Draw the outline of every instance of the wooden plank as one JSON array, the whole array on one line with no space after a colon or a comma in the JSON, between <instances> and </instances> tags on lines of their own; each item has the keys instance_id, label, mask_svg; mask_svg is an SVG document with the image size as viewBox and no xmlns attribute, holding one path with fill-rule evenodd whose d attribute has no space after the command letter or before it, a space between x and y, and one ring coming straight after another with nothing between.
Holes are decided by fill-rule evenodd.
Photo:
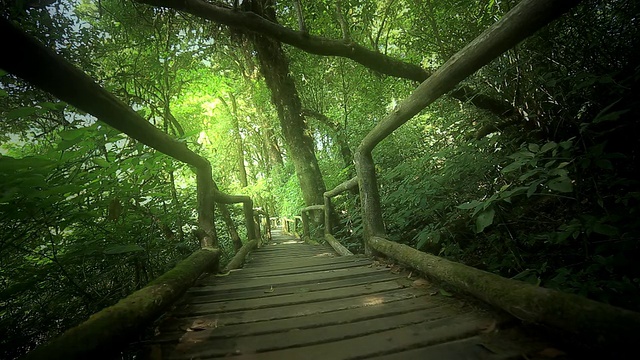
<instances>
[{"instance_id":1,"label":"wooden plank","mask_svg":"<svg viewBox=\"0 0 640 360\"><path fill-rule=\"evenodd\" d=\"M366 257L352 258L326 256L315 247L304 244L288 244L265 251L255 251L244 268L224 276L213 276L202 280L192 288L166 319L158 326L159 336L145 343L151 359L198 359L234 356L237 360L252 359L352 359L377 358L390 360L419 358L432 359L500 359L518 358L523 354L536 355L545 344L523 341L529 338L523 334L511 335L511 329L483 333L487 328L500 329L499 316L484 312L453 297L429 296L434 291L427 285L413 286L412 281L383 267L372 266L372 260Z\"/></svg>"},{"instance_id":2,"label":"wooden plank","mask_svg":"<svg viewBox=\"0 0 640 360\"><path fill-rule=\"evenodd\" d=\"M390 291L404 288L405 286L394 279L389 281L360 285L356 285L346 288L330 289L311 292L300 292L291 294L254 299L248 299L218 302L207 302L207 296L195 298L188 304L184 304L175 309L173 312L178 317L204 315L232 311L242 311L276 307L347 298Z\"/></svg>"},{"instance_id":3,"label":"wooden plank","mask_svg":"<svg viewBox=\"0 0 640 360\"><path fill-rule=\"evenodd\" d=\"M245 278L231 278L233 274L227 277L210 277L202 280L197 286L216 286L219 290L223 291L244 290L254 288L262 288L269 285L278 286L285 284L298 284L315 283L331 279L335 280L347 278L353 275L375 272L389 272L388 269L380 269L364 267L329 270L320 272L299 274L289 274L269 277L268 279L251 277Z\"/></svg>"},{"instance_id":4,"label":"wooden plank","mask_svg":"<svg viewBox=\"0 0 640 360\"><path fill-rule=\"evenodd\" d=\"M427 325L437 328L443 323L477 321L477 316L469 314L458 314L450 308L444 307L419 310L413 312L381 317L325 327L318 327L301 331L292 330L286 333L277 333L257 335L246 337L231 337L215 340L216 347L209 346L208 338L199 332L187 332L179 339L179 343L165 346L162 353L168 352L166 358L172 358L174 352L179 358L185 355L197 358L222 357L231 354L247 354L293 348L309 345L328 343L392 330L413 325ZM281 357L285 360L289 357Z\"/></svg>"},{"instance_id":5,"label":"wooden plank","mask_svg":"<svg viewBox=\"0 0 640 360\"><path fill-rule=\"evenodd\" d=\"M265 285L258 289L249 289L245 291L236 291L232 292L224 291L220 291L214 286L210 286L198 288L193 288L183 297L182 302L198 301L195 297L206 296L210 302L221 301L225 301L239 299L264 298L274 296L304 292L311 292L321 290L332 289L351 286L378 282L396 279L397 275L387 272L372 272L362 274L362 276L349 277L345 279L323 281L304 285L296 284L286 284L276 287Z\"/></svg>"},{"instance_id":6,"label":"wooden plank","mask_svg":"<svg viewBox=\"0 0 640 360\"><path fill-rule=\"evenodd\" d=\"M392 354L382 355L374 359L381 360L424 359L482 359L493 360L546 358L555 357L567 360L567 356L561 356L563 352L555 348L548 350L549 356L540 355L550 346L540 339L525 333L518 328L501 329L465 339L432 346L418 348Z\"/></svg>"},{"instance_id":7,"label":"wooden plank","mask_svg":"<svg viewBox=\"0 0 640 360\"><path fill-rule=\"evenodd\" d=\"M255 359L266 360L297 359L313 360L367 358L383 353L396 352L412 347L432 345L473 336L477 334L491 322L491 318L475 313L469 313L403 326L389 330L377 332L361 336L300 347L293 347L280 350L260 352L257 356L253 350L245 350L244 354L241 346L252 346L244 343L236 343L237 350L223 354L220 356L235 355L234 359L239 360ZM173 351L169 354L163 354L163 359L186 359L212 357L209 352L217 350L207 347L200 352L191 352L188 347L185 352ZM326 332L331 336L331 332L328 328ZM230 341L242 339L238 338Z\"/></svg>"},{"instance_id":8,"label":"wooden plank","mask_svg":"<svg viewBox=\"0 0 640 360\"><path fill-rule=\"evenodd\" d=\"M219 326L225 326L233 324L252 323L263 321L270 321L280 319L303 317L315 314L319 314L332 312L340 310L358 308L420 297L425 298L425 303L434 299L427 298L423 292L413 289L403 289L395 291L377 294L373 296L367 295L326 301L322 302L291 305L265 310L263 309L231 312L201 316L179 318L174 315L164 323L160 325L160 331L174 331L177 329L187 329L197 320L205 323L216 324Z\"/></svg>"},{"instance_id":9,"label":"wooden plank","mask_svg":"<svg viewBox=\"0 0 640 360\"><path fill-rule=\"evenodd\" d=\"M446 359L485 360L491 360L524 359L519 352L505 352L495 353L491 351L483 345L482 338L478 336L475 336L467 339L459 340L436 345L379 356L371 358L377 360L395 360L418 359Z\"/></svg>"},{"instance_id":10,"label":"wooden plank","mask_svg":"<svg viewBox=\"0 0 640 360\"><path fill-rule=\"evenodd\" d=\"M328 266L338 267L342 264L353 264L368 265L372 263L372 260L367 258L357 258L339 258L335 259L321 258L315 258L299 260L290 260L286 262L271 264L248 264L244 267L242 272L243 274L252 273L256 273L263 274L281 270L289 270L300 269L309 267Z\"/></svg>"},{"instance_id":11,"label":"wooden plank","mask_svg":"<svg viewBox=\"0 0 640 360\"><path fill-rule=\"evenodd\" d=\"M247 270L237 272L234 277L238 279L242 277L248 277L259 278L291 274L300 274L314 272L319 272L327 270L334 270L366 266L370 265L370 261L352 261L350 262L332 263L328 263L297 268L282 268L271 270L260 271L260 269L245 269Z\"/></svg>"},{"instance_id":12,"label":"wooden plank","mask_svg":"<svg viewBox=\"0 0 640 360\"><path fill-rule=\"evenodd\" d=\"M196 332L202 336L212 340L218 338L255 335L286 332L295 329L301 330L332 325L344 324L386 316L393 316L398 314L413 313L420 310L436 309L448 305L443 300L436 298L417 297L384 303L373 306L364 306L339 310L327 313L313 314L302 317L280 319L267 321L237 324L229 324L217 327L201 326ZM160 337L153 338L150 342L176 342L189 329L189 325L183 328L176 328L172 330L164 329ZM200 323L197 317L193 322Z\"/></svg>"}]
</instances>

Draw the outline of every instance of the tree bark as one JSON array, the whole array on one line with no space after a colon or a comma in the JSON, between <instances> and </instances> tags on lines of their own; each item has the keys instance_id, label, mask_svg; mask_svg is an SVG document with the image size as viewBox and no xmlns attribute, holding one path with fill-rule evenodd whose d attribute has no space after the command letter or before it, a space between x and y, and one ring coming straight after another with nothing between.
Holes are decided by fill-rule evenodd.
<instances>
[{"instance_id":1,"label":"tree bark","mask_svg":"<svg viewBox=\"0 0 640 360\"><path fill-rule=\"evenodd\" d=\"M445 283L501 309L526 322L551 326L564 331L573 336L580 336L580 340L589 345L605 346L610 349L622 352L619 347L627 347L631 344L637 342L637 335L640 331L640 314L594 301L577 295L565 293L506 278L432 255L424 253L405 245L389 241L383 238L373 237L369 245L378 252L420 271L432 278Z\"/></svg>"},{"instance_id":2,"label":"tree bark","mask_svg":"<svg viewBox=\"0 0 640 360\"><path fill-rule=\"evenodd\" d=\"M323 114L314 110L308 109L303 109L301 113L305 116L310 116L318 120L332 131L334 139L339 147L342 159L344 164L344 168L350 167L353 163L353 154L348 144L347 138L343 128L342 128L337 124Z\"/></svg>"},{"instance_id":3,"label":"tree bark","mask_svg":"<svg viewBox=\"0 0 640 360\"><path fill-rule=\"evenodd\" d=\"M258 246L259 241L258 239L254 239L249 241L243 246L239 249L237 249L235 256L232 258L222 271L224 273L226 273L233 269L237 269L243 266L247 255L254 249Z\"/></svg>"},{"instance_id":4,"label":"tree bark","mask_svg":"<svg viewBox=\"0 0 640 360\"><path fill-rule=\"evenodd\" d=\"M237 108L237 102L235 96L232 94L230 94L231 100L231 105L232 121L234 141L236 149L236 156L238 176L242 187L247 187L248 185L247 174L245 166L244 147L243 141L241 135L240 136L239 120Z\"/></svg>"},{"instance_id":5,"label":"tree bark","mask_svg":"<svg viewBox=\"0 0 640 360\"><path fill-rule=\"evenodd\" d=\"M313 140L309 135L307 126L301 114L301 104L294 81L289 74L288 60L283 51L280 43L264 36L251 33L250 37L256 49L262 73L271 92L271 99L277 110L281 126L288 150L288 154L294 165L300 184L304 200L306 205L323 204L322 194L326 190L314 151ZM275 15L270 0L253 0L251 4L251 10L276 23Z\"/></svg>"},{"instance_id":6,"label":"tree bark","mask_svg":"<svg viewBox=\"0 0 640 360\"><path fill-rule=\"evenodd\" d=\"M166 0L135 0L141 3L184 11L193 15L238 29L253 32L293 46L309 53L324 56L337 56L351 59L370 69L379 73L420 82L424 81L433 73L417 65L407 63L378 52L370 50L352 41L348 36L346 25L341 23L343 34L347 39L335 40L307 34L287 28L255 12L243 12L237 11L200 0L186 0L182 1ZM467 86L460 86L449 94L453 97L464 102L468 102L481 109L487 110L500 117L509 117L501 114L517 114L516 110L509 103L481 94Z\"/></svg>"},{"instance_id":7,"label":"tree bark","mask_svg":"<svg viewBox=\"0 0 640 360\"><path fill-rule=\"evenodd\" d=\"M324 237L327 242L339 255L344 256L350 256L354 254L345 247L334 237L330 234L326 233Z\"/></svg>"}]
</instances>

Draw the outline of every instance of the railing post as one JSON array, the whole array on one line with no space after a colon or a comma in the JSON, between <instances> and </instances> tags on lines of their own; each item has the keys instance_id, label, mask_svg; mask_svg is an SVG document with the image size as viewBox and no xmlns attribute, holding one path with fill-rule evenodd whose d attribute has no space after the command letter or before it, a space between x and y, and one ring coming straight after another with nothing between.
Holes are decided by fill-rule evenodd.
<instances>
[{"instance_id":1,"label":"railing post","mask_svg":"<svg viewBox=\"0 0 640 360\"><path fill-rule=\"evenodd\" d=\"M266 241L269 242L272 240L271 229L272 229L271 222L271 216L270 218L269 213L266 209L264 214L265 218L266 236Z\"/></svg>"},{"instance_id":2,"label":"railing post","mask_svg":"<svg viewBox=\"0 0 640 360\"><path fill-rule=\"evenodd\" d=\"M365 254L371 254L371 249L369 245L369 241L373 236L386 238L386 232L384 226L375 170L373 159L370 151L364 151L360 148L356 151L355 160L356 169L358 176L361 202L364 228L364 242Z\"/></svg>"},{"instance_id":3,"label":"railing post","mask_svg":"<svg viewBox=\"0 0 640 360\"><path fill-rule=\"evenodd\" d=\"M203 233L200 239L200 244L202 248L217 247L217 236L214 218L214 210L215 204L213 192L214 183L211 176L211 167L207 161L205 166L198 168L196 173L197 185L197 202L198 224Z\"/></svg>"},{"instance_id":4,"label":"railing post","mask_svg":"<svg viewBox=\"0 0 640 360\"><path fill-rule=\"evenodd\" d=\"M262 239L260 227L260 214L256 211L254 211L252 220L254 224L255 237L258 241L258 245L260 246L262 242Z\"/></svg>"},{"instance_id":5,"label":"railing post","mask_svg":"<svg viewBox=\"0 0 640 360\"><path fill-rule=\"evenodd\" d=\"M255 239L259 240L259 236L255 237L256 231L255 233L255 228L253 216L253 202L254 201L251 200L243 202L243 211L245 220L248 240Z\"/></svg>"},{"instance_id":6,"label":"railing post","mask_svg":"<svg viewBox=\"0 0 640 360\"><path fill-rule=\"evenodd\" d=\"M311 239L309 224L309 217L308 212L303 210L302 212L301 210L301 217L303 229L303 233L301 238L303 238L308 237L306 238Z\"/></svg>"},{"instance_id":7,"label":"railing post","mask_svg":"<svg viewBox=\"0 0 640 360\"><path fill-rule=\"evenodd\" d=\"M294 235L299 238L301 238L300 234L298 233L298 229L299 225L298 225L302 220L301 216L294 216Z\"/></svg>"},{"instance_id":8,"label":"railing post","mask_svg":"<svg viewBox=\"0 0 640 360\"><path fill-rule=\"evenodd\" d=\"M327 196L324 196L324 219L325 227L324 231L325 235L327 234L331 235L332 233L331 215L332 211L332 205L331 198Z\"/></svg>"}]
</instances>

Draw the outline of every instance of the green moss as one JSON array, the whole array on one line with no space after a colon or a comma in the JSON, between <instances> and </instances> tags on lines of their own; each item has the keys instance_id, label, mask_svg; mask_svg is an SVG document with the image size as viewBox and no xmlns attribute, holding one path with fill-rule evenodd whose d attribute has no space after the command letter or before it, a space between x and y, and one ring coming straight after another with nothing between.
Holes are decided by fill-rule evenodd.
<instances>
[{"instance_id":1,"label":"green moss","mask_svg":"<svg viewBox=\"0 0 640 360\"><path fill-rule=\"evenodd\" d=\"M179 263L176 267L114 305L103 310L93 315L85 322L67 331L59 337L47 344L40 346L26 356L27 360L38 359L93 359L106 358L116 352L141 330L169 308L204 271L210 270L217 264L219 249L201 249Z\"/></svg>"}]
</instances>

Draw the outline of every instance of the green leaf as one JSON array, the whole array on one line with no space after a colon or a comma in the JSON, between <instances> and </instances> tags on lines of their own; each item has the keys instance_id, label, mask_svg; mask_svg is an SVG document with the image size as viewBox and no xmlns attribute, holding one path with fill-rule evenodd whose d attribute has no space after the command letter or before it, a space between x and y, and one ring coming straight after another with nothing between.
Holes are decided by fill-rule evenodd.
<instances>
[{"instance_id":1,"label":"green leaf","mask_svg":"<svg viewBox=\"0 0 640 360\"><path fill-rule=\"evenodd\" d=\"M130 253L136 252L145 251L142 247L136 244L128 244L124 245L118 245L110 247L104 250L104 254L108 255L112 255Z\"/></svg>"},{"instance_id":2,"label":"green leaf","mask_svg":"<svg viewBox=\"0 0 640 360\"><path fill-rule=\"evenodd\" d=\"M507 173L512 171L517 170L521 168L523 164L521 161L516 161L508 165L502 169L501 170L502 173Z\"/></svg>"},{"instance_id":3,"label":"green leaf","mask_svg":"<svg viewBox=\"0 0 640 360\"><path fill-rule=\"evenodd\" d=\"M484 229L492 224L494 219L495 211L493 207L492 207L483 211L477 216L476 221L476 233L480 233L484 231Z\"/></svg>"},{"instance_id":4,"label":"green leaf","mask_svg":"<svg viewBox=\"0 0 640 360\"><path fill-rule=\"evenodd\" d=\"M69 140L61 140L57 145L56 149L59 151L64 151L72 147L82 141L81 137L77 139Z\"/></svg>"},{"instance_id":5,"label":"green leaf","mask_svg":"<svg viewBox=\"0 0 640 360\"><path fill-rule=\"evenodd\" d=\"M539 169L534 169L527 172L519 177L519 181L524 181L532 176L533 176L540 173L542 171Z\"/></svg>"},{"instance_id":6,"label":"green leaf","mask_svg":"<svg viewBox=\"0 0 640 360\"><path fill-rule=\"evenodd\" d=\"M549 142L542 146L542 147L540 150L541 153L543 153L556 148L558 145L558 144L552 141L553 142Z\"/></svg>"},{"instance_id":7,"label":"green leaf","mask_svg":"<svg viewBox=\"0 0 640 360\"><path fill-rule=\"evenodd\" d=\"M420 232L417 237L419 241L418 242L416 246L417 249L420 249L428 242L429 238L429 232L425 230L421 232Z\"/></svg>"},{"instance_id":8,"label":"green leaf","mask_svg":"<svg viewBox=\"0 0 640 360\"><path fill-rule=\"evenodd\" d=\"M101 158L93 158L92 161L97 165L101 167L106 168L110 167L111 164L107 161Z\"/></svg>"},{"instance_id":9,"label":"green leaf","mask_svg":"<svg viewBox=\"0 0 640 360\"><path fill-rule=\"evenodd\" d=\"M13 119L26 117L32 115L37 112L38 109L34 107L23 107L15 109L14 109L10 111L4 116L6 120L9 120Z\"/></svg>"},{"instance_id":10,"label":"green leaf","mask_svg":"<svg viewBox=\"0 0 640 360\"><path fill-rule=\"evenodd\" d=\"M8 172L32 168L36 169L43 168L49 166L55 165L55 162L51 160L38 157L26 157L19 159L14 158L6 156L0 157L0 172Z\"/></svg>"},{"instance_id":11,"label":"green leaf","mask_svg":"<svg viewBox=\"0 0 640 360\"><path fill-rule=\"evenodd\" d=\"M567 177L562 176L564 177L559 177L552 180L547 183L547 186L551 189L560 192L564 193L568 193L573 191L573 186L571 180Z\"/></svg>"},{"instance_id":12,"label":"green leaf","mask_svg":"<svg viewBox=\"0 0 640 360\"><path fill-rule=\"evenodd\" d=\"M613 165L609 160L605 159L599 159L595 161L595 165L603 169L609 170L613 170L614 169Z\"/></svg>"},{"instance_id":13,"label":"green leaf","mask_svg":"<svg viewBox=\"0 0 640 360\"><path fill-rule=\"evenodd\" d=\"M473 209L482 204L483 203L476 200L473 200L473 201L461 204L455 207L459 209L466 210Z\"/></svg>"},{"instance_id":14,"label":"green leaf","mask_svg":"<svg viewBox=\"0 0 640 360\"><path fill-rule=\"evenodd\" d=\"M9 96L8 95L7 91L3 89L0 89L0 98L5 97Z\"/></svg>"},{"instance_id":15,"label":"green leaf","mask_svg":"<svg viewBox=\"0 0 640 360\"><path fill-rule=\"evenodd\" d=\"M442 296L451 297L453 296L453 294L443 289L440 289L439 292Z\"/></svg>"},{"instance_id":16,"label":"green leaf","mask_svg":"<svg viewBox=\"0 0 640 360\"><path fill-rule=\"evenodd\" d=\"M67 130L59 133L60 137L64 140L70 141L78 138L81 136L86 134L86 129L84 128L81 128L77 129Z\"/></svg>"},{"instance_id":17,"label":"green leaf","mask_svg":"<svg viewBox=\"0 0 640 360\"><path fill-rule=\"evenodd\" d=\"M593 231L596 233L603 235L610 236L615 236L619 234L619 232L618 228L610 225L600 223L596 223L593 227Z\"/></svg>"},{"instance_id":18,"label":"green leaf","mask_svg":"<svg viewBox=\"0 0 640 360\"><path fill-rule=\"evenodd\" d=\"M534 181L529 187L526 194L528 198L532 196L536 191L538 186L539 186L540 182L541 181Z\"/></svg>"},{"instance_id":19,"label":"green leaf","mask_svg":"<svg viewBox=\"0 0 640 360\"><path fill-rule=\"evenodd\" d=\"M540 147L539 145L534 143L530 143L528 146L528 148L532 153L536 153L540 151Z\"/></svg>"}]
</instances>

